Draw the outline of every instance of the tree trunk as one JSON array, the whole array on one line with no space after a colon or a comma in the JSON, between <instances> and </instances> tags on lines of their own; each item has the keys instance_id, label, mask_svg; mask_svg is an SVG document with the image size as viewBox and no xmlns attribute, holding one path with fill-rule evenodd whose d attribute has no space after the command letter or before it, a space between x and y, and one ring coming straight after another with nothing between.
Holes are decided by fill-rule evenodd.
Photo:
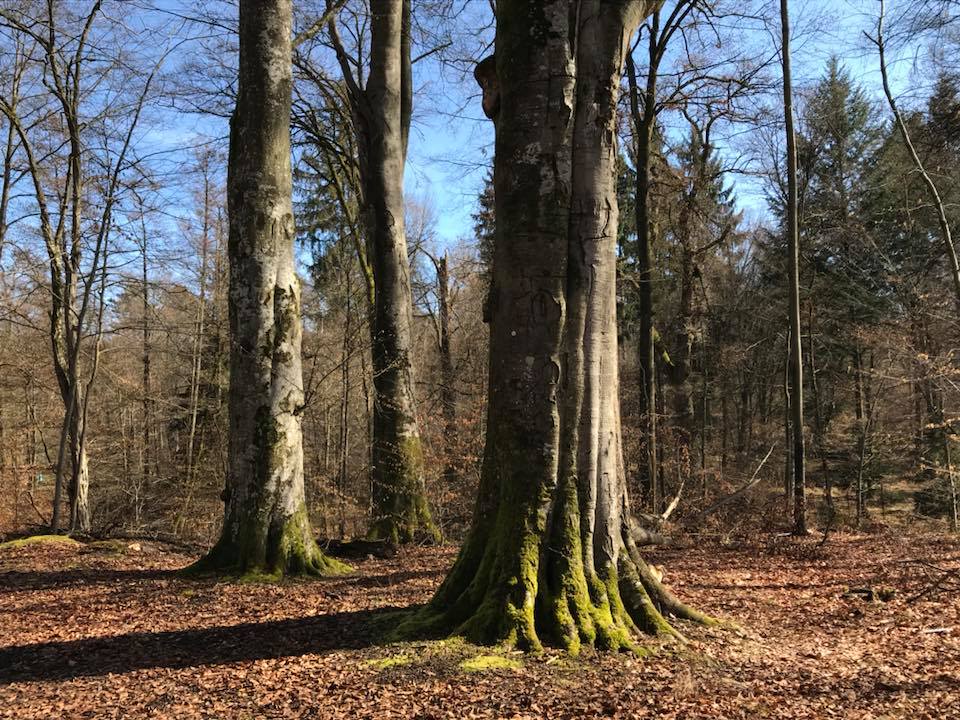
<instances>
[{"instance_id":1,"label":"tree trunk","mask_svg":"<svg viewBox=\"0 0 960 720\"><path fill-rule=\"evenodd\" d=\"M641 391L639 395L641 421L645 439L646 461L642 478L648 506L655 513L658 509L657 489L658 485L655 344L652 289L653 281L652 224L650 220L652 148L656 117L657 71L659 54L656 41L659 11L654 11L653 28L648 39L649 59L642 113L640 107L636 75L632 55L628 52L626 56L627 76L629 86L631 115L636 147L635 221L637 234L638 282L638 308L640 319L639 356Z\"/></svg>"},{"instance_id":2,"label":"tree trunk","mask_svg":"<svg viewBox=\"0 0 960 720\"><path fill-rule=\"evenodd\" d=\"M481 642L502 642L533 650L546 641L575 652L583 645L614 649L630 647L637 628L658 634L677 634L663 614L710 622L706 617L681 604L652 575L633 544L621 446L615 289L617 208L615 189L616 113L620 74L629 37L651 5L640 1L513 0L498 2L496 52L500 98L496 137L495 187L497 219L493 275L488 420L484 462L473 526L454 566L428 607L408 624L407 631L453 632Z\"/></svg>"},{"instance_id":3,"label":"tree trunk","mask_svg":"<svg viewBox=\"0 0 960 720\"><path fill-rule=\"evenodd\" d=\"M680 457L685 464L689 465L691 452L694 414L692 386L690 380L693 339L692 326L694 309L693 304L694 280L694 257L688 247L682 246L681 251L680 294L679 305L674 322L675 328L673 349L670 354L671 364L666 373L673 390L673 415L672 428ZM690 232L684 228L681 232L681 242L689 242ZM688 217L692 209L687 207L682 213L683 217ZM681 219L681 227L689 227L689 220Z\"/></svg>"},{"instance_id":4,"label":"tree trunk","mask_svg":"<svg viewBox=\"0 0 960 720\"><path fill-rule=\"evenodd\" d=\"M783 474L784 496L784 507L785 517L790 520L793 497L793 469L791 447L791 421L790 372L790 360L789 360L791 344L788 333L787 342L787 347L784 360L783 379L784 425L784 469Z\"/></svg>"},{"instance_id":5,"label":"tree trunk","mask_svg":"<svg viewBox=\"0 0 960 720\"><path fill-rule=\"evenodd\" d=\"M823 417L817 373L815 350L814 311L812 299L808 304L808 354L811 396L814 416L814 437L813 442L815 454L819 457L824 486L824 497L828 512L833 513L833 480L827 464L825 444L826 426Z\"/></svg>"},{"instance_id":6,"label":"tree trunk","mask_svg":"<svg viewBox=\"0 0 960 720\"><path fill-rule=\"evenodd\" d=\"M72 460L72 474L68 494L70 505L70 513L69 530L70 534L79 533L89 533L91 526L91 521L89 503L89 471L85 437L85 414L81 409L84 402L78 398L71 417L70 440L70 449ZM75 381L79 387L80 381L77 377Z\"/></svg>"},{"instance_id":7,"label":"tree trunk","mask_svg":"<svg viewBox=\"0 0 960 720\"><path fill-rule=\"evenodd\" d=\"M228 186L231 338L229 406L230 426L224 524L219 542L193 568L200 570L276 575L288 573L327 574L345 569L343 565L324 556L314 541L305 501L301 417L304 403L301 358L300 282L295 271L289 122L292 82L291 64L292 0L240 0L240 61L237 104L231 122Z\"/></svg>"},{"instance_id":8,"label":"tree trunk","mask_svg":"<svg viewBox=\"0 0 960 720\"><path fill-rule=\"evenodd\" d=\"M396 543L440 539L426 500L422 445L417 417L411 351L412 300L404 221L403 177L412 103L409 1L371 0L370 69L366 87L362 90L332 22L331 32L349 90L352 113L357 130L362 191L362 207L375 289L371 323L373 378L376 397L373 406L371 496L373 516L370 536Z\"/></svg>"},{"instance_id":9,"label":"tree trunk","mask_svg":"<svg viewBox=\"0 0 960 720\"><path fill-rule=\"evenodd\" d=\"M451 348L450 327L449 272L448 256L445 254L436 260L438 319L438 345L441 369L441 386L440 399L444 423L444 434L446 443L445 456L444 482L449 490L458 477L453 455L455 448L453 441L456 436L456 411L455 372Z\"/></svg>"},{"instance_id":10,"label":"tree trunk","mask_svg":"<svg viewBox=\"0 0 960 720\"><path fill-rule=\"evenodd\" d=\"M143 492L150 492L153 463L152 438L153 406L151 368L152 352L150 334L150 312L148 262L147 249L148 241L144 222L141 216L142 244L141 310L142 314L142 403L143 422L142 427L142 441L143 445L141 475Z\"/></svg>"},{"instance_id":11,"label":"tree trunk","mask_svg":"<svg viewBox=\"0 0 960 720\"><path fill-rule=\"evenodd\" d=\"M208 269L210 221L210 185L207 162L205 159L202 169L204 178L203 201L203 222L200 243L200 264L198 280L198 294L194 328L193 346L191 358L191 377L188 410L189 416L187 445L183 481L185 495L183 504L175 525L175 531L178 535L182 530L187 519L195 490L197 430L200 407L200 391L202 382L204 342L206 333L207 277Z\"/></svg>"},{"instance_id":12,"label":"tree trunk","mask_svg":"<svg viewBox=\"0 0 960 720\"><path fill-rule=\"evenodd\" d=\"M952 461L950 436L949 431L945 429L943 438L945 462L950 496L949 523L951 532L957 532L958 526L958 515L960 515L960 501L958 501L958 493L956 480Z\"/></svg>"},{"instance_id":13,"label":"tree trunk","mask_svg":"<svg viewBox=\"0 0 960 720\"><path fill-rule=\"evenodd\" d=\"M803 411L803 379L799 287L799 246L796 137L794 128L790 52L790 34L788 0L780 0L784 112L785 117L788 173L787 222L790 285L789 289L790 303L791 354L790 363L791 387L791 417L793 428L793 438L794 534L807 535L805 489L805 451Z\"/></svg>"},{"instance_id":14,"label":"tree trunk","mask_svg":"<svg viewBox=\"0 0 960 720\"><path fill-rule=\"evenodd\" d=\"M866 515L864 477L866 454L867 427L866 406L863 377L863 370L862 353L858 343L854 351L855 373L855 416L858 430L857 449L858 464L855 484L856 498L856 528L860 528Z\"/></svg>"}]
</instances>

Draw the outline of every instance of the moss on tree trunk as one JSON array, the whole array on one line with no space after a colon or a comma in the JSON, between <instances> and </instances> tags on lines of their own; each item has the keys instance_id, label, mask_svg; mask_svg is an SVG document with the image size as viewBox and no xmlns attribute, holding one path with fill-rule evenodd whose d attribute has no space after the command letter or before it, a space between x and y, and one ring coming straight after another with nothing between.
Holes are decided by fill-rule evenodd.
<instances>
[{"instance_id":1,"label":"moss on tree trunk","mask_svg":"<svg viewBox=\"0 0 960 720\"><path fill-rule=\"evenodd\" d=\"M369 535L371 539L385 540L393 544L416 542L439 542L440 532L434 523L425 495L423 484L423 462L422 443L419 433L411 436L398 438L378 453L377 466L374 471L374 518Z\"/></svg>"},{"instance_id":2,"label":"moss on tree trunk","mask_svg":"<svg viewBox=\"0 0 960 720\"><path fill-rule=\"evenodd\" d=\"M240 0L240 56L237 106L231 121L228 185L231 344L229 406L230 425L224 521L219 542L191 570L258 576L339 574L348 567L323 555L312 536L304 495L301 413L304 405L301 353L300 282L295 270L289 123L292 81L291 59L292 0Z\"/></svg>"},{"instance_id":3,"label":"moss on tree trunk","mask_svg":"<svg viewBox=\"0 0 960 720\"><path fill-rule=\"evenodd\" d=\"M239 527L235 535L224 533L214 547L202 558L189 568L189 572L223 574L246 578L273 579L291 575L322 577L347 573L352 568L337 560L324 555L313 537L305 506L301 505L291 516L274 520L264 533L254 522Z\"/></svg>"},{"instance_id":4,"label":"moss on tree trunk","mask_svg":"<svg viewBox=\"0 0 960 720\"><path fill-rule=\"evenodd\" d=\"M372 363L376 396L373 410L372 457L372 492L373 520L369 536L397 543L440 540L439 532L433 521L426 497L422 447L417 417L412 361L412 297L405 231L403 177L412 99L410 81L410 3L391 0L372 0L371 5L370 71L365 88L361 92L358 82L349 95L354 114L365 119L357 125L361 150L360 165L363 193L362 200L374 286L374 298L371 316Z\"/></svg>"},{"instance_id":5,"label":"moss on tree trunk","mask_svg":"<svg viewBox=\"0 0 960 720\"><path fill-rule=\"evenodd\" d=\"M399 629L400 634L455 634L480 643L503 643L534 651L549 642L575 653L586 645L609 650L634 649L638 633L680 638L669 617L710 624L712 619L683 605L652 574L630 538L630 513L621 447L616 309L616 110L623 59L631 35L654 3L643 1L502 0L497 7L496 82L484 81L484 107L498 108L494 181L497 219L490 303L491 325L489 399L484 463L473 525L454 567L430 603Z\"/></svg>"}]
</instances>

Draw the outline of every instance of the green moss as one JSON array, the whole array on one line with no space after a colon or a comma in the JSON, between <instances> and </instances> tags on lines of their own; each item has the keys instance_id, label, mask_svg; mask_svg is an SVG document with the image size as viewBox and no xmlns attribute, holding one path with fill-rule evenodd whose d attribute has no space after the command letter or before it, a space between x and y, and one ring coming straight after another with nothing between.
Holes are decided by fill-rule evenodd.
<instances>
[{"instance_id":1,"label":"green moss","mask_svg":"<svg viewBox=\"0 0 960 720\"><path fill-rule=\"evenodd\" d=\"M496 655L479 655L463 661L458 666L466 672L481 672L495 670L503 670L507 669L514 670L523 668L523 663L519 660Z\"/></svg>"},{"instance_id":2,"label":"green moss","mask_svg":"<svg viewBox=\"0 0 960 720\"><path fill-rule=\"evenodd\" d=\"M102 540L89 543L87 546L90 550L111 554L126 554L128 550L127 543L119 540Z\"/></svg>"},{"instance_id":3,"label":"green moss","mask_svg":"<svg viewBox=\"0 0 960 720\"><path fill-rule=\"evenodd\" d=\"M399 437L392 443L388 461L377 468L376 484L380 487L374 498L376 519L371 528L369 535L370 539L383 540L393 544L402 544L414 542L440 543L443 538L433 519L423 488L423 458L422 439L417 435Z\"/></svg>"},{"instance_id":4,"label":"green moss","mask_svg":"<svg viewBox=\"0 0 960 720\"><path fill-rule=\"evenodd\" d=\"M222 577L233 577L241 582L258 583L275 583L289 576L324 577L340 575L352 572L352 568L336 559L326 556L312 538L305 504L299 508L280 525L273 528L263 538L259 526L251 525L247 530L248 536L232 542L225 533L207 555L181 572L187 575L214 575Z\"/></svg>"},{"instance_id":5,"label":"green moss","mask_svg":"<svg viewBox=\"0 0 960 720\"><path fill-rule=\"evenodd\" d=\"M384 658L371 659L363 662L364 666L382 670L411 664L414 659L407 655L400 654Z\"/></svg>"},{"instance_id":6,"label":"green moss","mask_svg":"<svg viewBox=\"0 0 960 720\"><path fill-rule=\"evenodd\" d=\"M272 560L273 572L284 574L326 576L342 575L352 572L352 568L339 560L325 555L317 545L311 534L306 504L302 504L285 522L279 539L278 557Z\"/></svg>"},{"instance_id":7,"label":"green moss","mask_svg":"<svg viewBox=\"0 0 960 720\"><path fill-rule=\"evenodd\" d=\"M37 544L60 544L74 546L82 545L77 540L64 535L36 535L17 539L0 544L0 550L5 549L15 549Z\"/></svg>"}]
</instances>

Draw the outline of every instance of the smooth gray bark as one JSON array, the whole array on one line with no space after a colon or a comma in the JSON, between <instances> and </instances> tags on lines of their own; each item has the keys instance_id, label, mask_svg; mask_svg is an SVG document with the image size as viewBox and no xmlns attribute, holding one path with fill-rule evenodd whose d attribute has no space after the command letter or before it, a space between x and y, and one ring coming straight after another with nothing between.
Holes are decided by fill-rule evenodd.
<instances>
[{"instance_id":1,"label":"smooth gray bark","mask_svg":"<svg viewBox=\"0 0 960 720\"><path fill-rule=\"evenodd\" d=\"M498 3L496 54L497 82L483 88L499 92L498 104L485 96L484 107L498 107L494 180L497 222L490 306L491 328L488 423L484 463L473 526L454 567L427 609L409 626L413 629L446 630L485 642L505 641L529 649L550 641L575 652L584 644L607 648L630 647L635 630L675 634L660 612L708 620L680 603L650 574L632 539L621 443L616 315L616 107L627 41L652 4L640 1L517 0Z\"/></svg>"},{"instance_id":2,"label":"smooth gray bark","mask_svg":"<svg viewBox=\"0 0 960 720\"><path fill-rule=\"evenodd\" d=\"M209 554L194 566L198 570L280 574L287 573L325 574L343 567L324 557L314 541L305 503L301 417L304 399L301 358L300 281L295 271L290 138L292 0L240 0L240 60L237 104L231 121L228 184L231 349L230 358L228 471L225 493L225 514L221 537Z\"/></svg>"},{"instance_id":3,"label":"smooth gray bark","mask_svg":"<svg viewBox=\"0 0 960 720\"><path fill-rule=\"evenodd\" d=\"M371 327L373 378L376 395L373 410L372 437L372 496L373 520L370 536L396 542L439 539L425 495L423 457L414 390L414 375L411 355L412 297L405 230L403 178L412 104L412 72L410 54L410 3L406 0L371 0L369 73L365 87L360 84L334 23L330 22L330 33L347 86L359 154L361 189L361 210L367 238L366 254L372 270L374 292Z\"/></svg>"}]
</instances>

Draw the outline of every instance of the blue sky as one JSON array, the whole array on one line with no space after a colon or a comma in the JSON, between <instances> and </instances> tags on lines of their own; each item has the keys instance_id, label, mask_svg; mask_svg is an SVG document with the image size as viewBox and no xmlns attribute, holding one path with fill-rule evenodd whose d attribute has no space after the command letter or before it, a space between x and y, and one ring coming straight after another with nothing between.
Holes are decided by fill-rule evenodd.
<instances>
[{"instance_id":1,"label":"blue sky","mask_svg":"<svg viewBox=\"0 0 960 720\"><path fill-rule=\"evenodd\" d=\"M471 78L440 72L436 64L415 68L415 81L427 91L419 95L405 183L410 197L429 197L437 211L437 235L442 243L473 234L470 214L476 209L476 197L492 155L493 127L479 112L479 99ZM790 4L794 36L793 59L797 95L823 75L828 57L838 55L852 76L877 103L878 116L886 121L890 115L883 98L876 52L863 35L863 30L873 31L879 7L879 0L795 0ZM929 75L928 49L921 44L888 50L895 93L902 96L903 107L913 107L923 102L935 78ZM749 219L764 220L768 214L760 182L742 177L731 177L739 203ZM779 37L755 29L745 41L774 48L779 46ZM887 15L891 19L912 5L908 0L887 0ZM470 0L481 14L488 6L487 0ZM440 89L440 102L423 98ZM452 108L464 107L463 112L445 113L443 104ZM776 109L780 99L775 95L770 101ZM767 11L776 8L767 2Z\"/></svg>"},{"instance_id":2,"label":"blue sky","mask_svg":"<svg viewBox=\"0 0 960 720\"><path fill-rule=\"evenodd\" d=\"M445 246L472 235L472 215L493 150L493 126L480 112L478 92L472 77L472 59L482 56L492 39L492 30L476 31L489 21L489 0L458 0L464 12L454 29L455 48L443 55L432 56L414 66L416 91L414 117L405 183L409 199L431 203L435 210L437 242ZM793 0L791 13L795 34L794 55L797 88L808 86L822 74L828 56L839 55L854 77L876 99L882 118L889 116L882 99L875 54L862 37L862 29L874 26L879 0L804 0ZM153 124L140 136L139 152L162 153L164 168L188 161L197 143L227 136L226 119L185 114L176 108L153 107ZM901 48L900 60L893 63L897 93L908 91L903 104L908 107L924 97L934 79L923 75L923 69L930 66L923 46ZM126 0L122 3L107 3L106 8L140 7L141 17L132 12L128 21L132 26L155 26L171 21L172 13L189 14L194 0ZM750 217L764 219L766 210L760 183L741 177L732 179L739 202ZM181 176L174 175L166 192L173 217L189 217L193 212ZM743 41L774 48L779 41L776 35L755 28ZM167 60L167 69L174 72L192 48L187 42ZM889 9L891 16L909 6L908 0L895 0ZM200 35L218 31L194 26L189 32ZM176 232L174 220L165 232ZM147 12L142 7L151 6L160 9ZM168 42L154 44L157 51Z\"/></svg>"}]
</instances>

